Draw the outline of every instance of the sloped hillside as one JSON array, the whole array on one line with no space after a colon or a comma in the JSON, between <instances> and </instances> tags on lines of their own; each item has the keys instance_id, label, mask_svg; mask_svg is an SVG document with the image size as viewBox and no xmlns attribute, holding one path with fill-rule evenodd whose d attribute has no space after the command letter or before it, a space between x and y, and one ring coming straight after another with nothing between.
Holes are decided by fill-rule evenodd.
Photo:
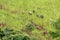
<instances>
[{"instance_id":1,"label":"sloped hillside","mask_svg":"<svg viewBox=\"0 0 60 40\"><path fill-rule=\"evenodd\" d=\"M59 19L60 15L60 0L0 0L0 40L60 40L60 30L59 32L60 28L60 17Z\"/></svg>"}]
</instances>

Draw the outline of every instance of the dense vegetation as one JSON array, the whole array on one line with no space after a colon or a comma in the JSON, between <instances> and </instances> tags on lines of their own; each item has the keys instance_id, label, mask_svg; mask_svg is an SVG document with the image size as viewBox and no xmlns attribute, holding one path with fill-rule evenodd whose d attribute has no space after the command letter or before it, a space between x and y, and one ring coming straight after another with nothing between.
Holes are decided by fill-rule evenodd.
<instances>
[{"instance_id":1,"label":"dense vegetation","mask_svg":"<svg viewBox=\"0 0 60 40\"><path fill-rule=\"evenodd\" d=\"M0 40L60 40L60 17L59 19L60 15L60 0L0 0Z\"/></svg>"}]
</instances>

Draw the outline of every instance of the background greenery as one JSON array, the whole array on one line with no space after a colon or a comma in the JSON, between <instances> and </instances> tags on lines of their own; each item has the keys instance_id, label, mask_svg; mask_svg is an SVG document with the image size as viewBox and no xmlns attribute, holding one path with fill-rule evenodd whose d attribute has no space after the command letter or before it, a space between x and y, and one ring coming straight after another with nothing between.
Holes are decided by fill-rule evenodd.
<instances>
[{"instance_id":1,"label":"background greenery","mask_svg":"<svg viewBox=\"0 0 60 40\"><path fill-rule=\"evenodd\" d=\"M0 40L60 40L60 17L59 19L60 15L60 0L0 0Z\"/></svg>"}]
</instances>

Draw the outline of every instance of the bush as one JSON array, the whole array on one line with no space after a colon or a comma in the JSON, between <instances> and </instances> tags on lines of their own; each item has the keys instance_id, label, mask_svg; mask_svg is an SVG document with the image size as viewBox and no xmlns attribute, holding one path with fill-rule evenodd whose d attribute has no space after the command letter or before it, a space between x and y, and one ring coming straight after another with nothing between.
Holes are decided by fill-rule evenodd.
<instances>
[{"instance_id":1,"label":"bush","mask_svg":"<svg viewBox=\"0 0 60 40\"><path fill-rule=\"evenodd\" d=\"M24 34L20 34L20 32L15 31L12 29L7 28L3 30L0 29L0 39L3 40L30 40L30 38Z\"/></svg>"},{"instance_id":2,"label":"bush","mask_svg":"<svg viewBox=\"0 0 60 40\"><path fill-rule=\"evenodd\" d=\"M55 22L53 22L53 26L58 30L60 30L60 18Z\"/></svg>"},{"instance_id":3,"label":"bush","mask_svg":"<svg viewBox=\"0 0 60 40\"><path fill-rule=\"evenodd\" d=\"M59 37L59 34L55 32L50 31L49 33L52 38L56 38Z\"/></svg>"},{"instance_id":4,"label":"bush","mask_svg":"<svg viewBox=\"0 0 60 40\"><path fill-rule=\"evenodd\" d=\"M59 17L57 21L52 23L54 28L56 29L56 32L54 32L50 31L49 33L52 38L55 38L60 37L60 19Z\"/></svg>"},{"instance_id":5,"label":"bush","mask_svg":"<svg viewBox=\"0 0 60 40\"><path fill-rule=\"evenodd\" d=\"M25 30L30 32L34 30L34 26L32 24L28 24L28 26L27 24Z\"/></svg>"},{"instance_id":6,"label":"bush","mask_svg":"<svg viewBox=\"0 0 60 40\"><path fill-rule=\"evenodd\" d=\"M5 36L4 32L0 29L0 39L1 39Z\"/></svg>"},{"instance_id":7,"label":"bush","mask_svg":"<svg viewBox=\"0 0 60 40\"><path fill-rule=\"evenodd\" d=\"M24 40L29 40L31 39L27 36L25 36L21 39Z\"/></svg>"}]
</instances>

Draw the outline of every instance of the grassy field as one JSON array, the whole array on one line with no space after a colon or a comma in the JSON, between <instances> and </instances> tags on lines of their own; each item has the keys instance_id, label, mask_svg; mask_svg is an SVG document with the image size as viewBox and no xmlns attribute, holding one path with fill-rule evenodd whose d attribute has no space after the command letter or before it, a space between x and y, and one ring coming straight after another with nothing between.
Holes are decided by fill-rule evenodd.
<instances>
[{"instance_id":1,"label":"grassy field","mask_svg":"<svg viewBox=\"0 0 60 40\"><path fill-rule=\"evenodd\" d=\"M54 28L54 26L52 26L52 23L57 21L56 20L60 17L60 0L0 0L0 28L2 28L3 31L5 28L10 28L10 29L13 29L14 31L22 31L22 33L23 35L28 35L31 39L30 40L60 40L60 37L54 38L51 37L52 35L50 36L48 32L52 31L52 32L56 32L57 30ZM26 28L26 24L27 26L31 27L32 24L32 28ZM9 40L9 39L4 39L4 36L2 40L4 39L4 40ZM23 39L23 40L28 40L28 39ZM20 39L16 39L16 40L20 40ZM10 40L13 40L13 39L10 39ZM32 29L31 31L30 29ZM29 25L30 25L30 26ZM20 33L19 33L20 34ZM15 39L14 40L15 40ZM22 39L21 40L22 40Z\"/></svg>"}]
</instances>

